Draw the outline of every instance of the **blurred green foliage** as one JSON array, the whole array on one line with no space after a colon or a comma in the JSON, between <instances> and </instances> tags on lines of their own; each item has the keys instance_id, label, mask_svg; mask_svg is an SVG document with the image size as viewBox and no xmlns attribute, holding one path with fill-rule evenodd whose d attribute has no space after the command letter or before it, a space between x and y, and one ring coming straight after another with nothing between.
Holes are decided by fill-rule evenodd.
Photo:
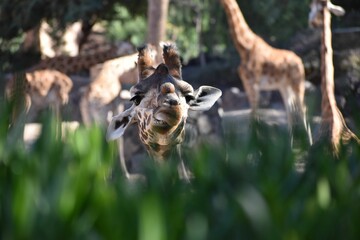
<instances>
[{"instance_id":1,"label":"blurred green foliage","mask_svg":"<svg viewBox=\"0 0 360 240\"><path fill-rule=\"evenodd\" d=\"M29 30L37 26L43 20L51 21L55 20L60 29L63 29L67 24L82 20L88 22L92 22L99 19L106 20L110 20L114 17L115 11L114 6L120 1L112 0L103 1L101 0L85 0L81 1L69 0L54 0L50 1L46 0L2 0L0 3L0 10L1 14L0 21L0 37L8 40L13 38L24 32ZM133 14L138 14L146 9L146 4L139 4L143 0L122 0L120 4L130 9Z\"/></svg>"},{"instance_id":2,"label":"blurred green foliage","mask_svg":"<svg viewBox=\"0 0 360 240\"><path fill-rule=\"evenodd\" d=\"M146 29L147 27L146 18L142 15L135 16L129 12L129 11L126 7L119 5L115 6L116 17L111 21L104 21L103 23L106 29L107 36L110 40L115 42L118 40L127 41L131 42L134 46L141 46L144 42L146 38L146 33L147 33Z\"/></svg>"},{"instance_id":3,"label":"blurred green foliage","mask_svg":"<svg viewBox=\"0 0 360 240\"><path fill-rule=\"evenodd\" d=\"M309 10L309 4L311 0L307 0L299 2L298 1L278 0L265 0L253 1L239 0L238 3L243 12L245 18L252 29L266 40L276 44L284 43L298 31L301 29L307 28L307 21Z\"/></svg>"},{"instance_id":4,"label":"blurred green foliage","mask_svg":"<svg viewBox=\"0 0 360 240\"><path fill-rule=\"evenodd\" d=\"M16 139L16 128L8 129L10 107L1 103L0 136L0 239L193 239L360 239L360 204L360 147L353 144L342 146L338 158L331 156L327 142L321 140L300 158L290 148L286 130L257 123L252 124L249 137L245 139L228 135L226 150L213 146L205 146L193 153L188 162L195 176L189 184L178 179L176 167L171 163L155 167L150 161L145 171L147 181L129 182L124 179L119 168L114 144L104 142L104 131L95 126L87 129L81 127L63 139L57 135L57 123L47 115L43 118L43 130L39 139L30 147L25 148L20 139Z\"/></svg>"}]
</instances>

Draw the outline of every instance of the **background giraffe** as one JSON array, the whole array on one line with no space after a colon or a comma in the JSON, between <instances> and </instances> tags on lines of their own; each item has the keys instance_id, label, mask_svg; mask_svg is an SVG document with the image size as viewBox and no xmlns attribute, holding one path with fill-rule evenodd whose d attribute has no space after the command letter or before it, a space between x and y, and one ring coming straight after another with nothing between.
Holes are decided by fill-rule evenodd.
<instances>
[{"instance_id":1,"label":"background giraffe","mask_svg":"<svg viewBox=\"0 0 360 240\"><path fill-rule=\"evenodd\" d=\"M343 15L345 12L341 7L333 5L329 0L313 0L310 6L311 10L309 14L309 22L311 26L321 28L321 84L322 100L321 104L322 114L319 138L329 138L335 153L338 153L339 145L342 139L345 143L346 142L353 138L357 140L360 144L360 140L356 136L346 125L345 121L340 111L337 106L334 94L334 78L333 55L332 43L331 24L331 12L339 16Z\"/></svg>"},{"instance_id":2,"label":"background giraffe","mask_svg":"<svg viewBox=\"0 0 360 240\"><path fill-rule=\"evenodd\" d=\"M105 49L100 49L92 52L88 54L83 54L75 56L71 56L61 55L55 57L42 60L37 64L29 69L29 71L41 70L46 69L54 69L59 71L65 74L71 74L80 72L85 70L89 70L93 66L97 64L101 63L110 59L116 58L125 54L129 54L134 51L132 47L128 44L119 43L110 47L106 47Z\"/></svg>"},{"instance_id":3,"label":"background giraffe","mask_svg":"<svg viewBox=\"0 0 360 240\"><path fill-rule=\"evenodd\" d=\"M73 84L70 78L66 75L56 70L37 70L39 71L25 72L12 75L5 88L6 97L14 103L13 114L13 121L20 115L23 108L27 114L26 120L31 122L35 119L39 112L50 106L54 111L57 117L60 117L60 107L68 102L70 90L72 89Z\"/></svg>"},{"instance_id":4,"label":"background giraffe","mask_svg":"<svg viewBox=\"0 0 360 240\"><path fill-rule=\"evenodd\" d=\"M109 112L117 115L119 105L121 105L119 97L120 97L120 92L124 83L134 85L138 80L136 67L136 63L138 56L137 54L131 54L107 61L101 64L97 64L90 69L90 73L91 83L87 86L82 95L80 103L80 109L83 122L88 125L94 123L106 124L106 117Z\"/></svg>"},{"instance_id":5,"label":"background giraffe","mask_svg":"<svg viewBox=\"0 0 360 240\"><path fill-rule=\"evenodd\" d=\"M180 173L182 177L188 178L181 156L179 145L183 142L185 131L185 125L188 115L188 110L208 110L217 100L221 95L221 91L216 88L205 86L200 87L197 91L193 90L192 86L182 79L180 58L174 45L165 45L163 48L163 58L165 63L160 64L156 69L153 67L154 61L153 55L149 46L139 49L138 65L139 75L139 82L130 89L133 105L125 111L114 117L109 125L107 135L107 140L113 140L121 137L129 126L133 123L137 124L139 131L139 137L149 153L157 162L162 162L169 159L173 155L174 151L178 150L176 156L180 161L179 165Z\"/></svg>"},{"instance_id":6,"label":"background giraffe","mask_svg":"<svg viewBox=\"0 0 360 240\"><path fill-rule=\"evenodd\" d=\"M234 44L241 58L241 63L238 69L239 75L242 81L252 110L252 114L255 115L259 104L260 90L279 90L286 108L290 132L294 123L298 125L298 118L308 133L309 144L312 140L310 129L307 125L304 103L305 85L305 80L304 67L301 59L293 52L274 48L269 45L261 38L254 33L247 24L236 0L220 0L225 10Z\"/></svg>"},{"instance_id":7,"label":"background giraffe","mask_svg":"<svg viewBox=\"0 0 360 240\"><path fill-rule=\"evenodd\" d=\"M71 80L68 75L84 71L88 71L92 66L105 61L133 51L131 44L118 43L118 44L86 54L71 56L62 55L42 60L39 63L23 72L14 73L9 75L8 79L8 83L5 90L8 97L10 96L19 98L14 107L14 116L18 114L24 106L27 108L28 115L27 120L31 121L35 119L39 109L43 109L46 104L54 105L53 101L57 100L59 101L56 105L60 106L64 104L64 102L62 98L45 99L49 90L55 91L51 86L57 86L59 96L63 96L64 92L67 92L66 102L68 102L70 89L65 87L64 90L59 86L69 86ZM43 101L37 101L25 96L40 96L44 97ZM31 103L32 109L30 109L30 101ZM57 107L57 112L59 112L59 107ZM50 83L51 88L48 87ZM21 96L22 93L25 97ZM71 87L73 84L71 81Z\"/></svg>"}]
</instances>

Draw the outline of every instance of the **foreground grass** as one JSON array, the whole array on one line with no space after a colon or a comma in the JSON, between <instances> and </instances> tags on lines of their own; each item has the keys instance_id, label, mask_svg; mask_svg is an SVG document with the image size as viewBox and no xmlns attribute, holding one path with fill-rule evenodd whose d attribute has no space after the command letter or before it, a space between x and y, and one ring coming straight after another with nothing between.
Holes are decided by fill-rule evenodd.
<instances>
[{"instance_id":1,"label":"foreground grass","mask_svg":"<svg viewBox=\"0 0 360 240\"><path fill-rule=\"evenodd\" d=\"M192 155L189 164L194 174L193 182L187 184L178 179L175 167L170 164L159 167L149 165L146 169L147 182L128 182L123 179L116 156L115 145L104 142L104 131L96 127L89 129L80 128L63 140L56 136L56 123L50 118L44 118L42 135L31 149L27 151L13 130L9 130L6 110L1 113L0 128L0 239L7 239L220 239L351 239L359 239L360 235L360 150L357 145L342 146L338 159L332 156L326 143L322 141L304 154L301 161L307 164L303 173L295 167L299 157L290 150L286 133L281 130L260 124L252 125L251 134L246 140L229 137L226 150L207 145Z\"/></svg>"}]
</instances>

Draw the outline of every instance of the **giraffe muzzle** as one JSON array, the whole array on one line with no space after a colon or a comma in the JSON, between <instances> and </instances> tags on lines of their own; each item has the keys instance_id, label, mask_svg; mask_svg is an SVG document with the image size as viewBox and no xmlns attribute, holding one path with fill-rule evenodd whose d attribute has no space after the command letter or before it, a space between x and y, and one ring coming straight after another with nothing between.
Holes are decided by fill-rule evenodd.
<instances>
[{"instance_id":1,"label":"giraffe muzzle","mask_svg":"<svg viewBox=\"0 0 360 240\"><path fill-rule=\"evenodd\" d=\"M154 113L153 118L153 124L157 126L168 127L172 127L176 125L180 122L181 118L180 110L166 107L161 107Z\"/></svg>"}]
</instances>

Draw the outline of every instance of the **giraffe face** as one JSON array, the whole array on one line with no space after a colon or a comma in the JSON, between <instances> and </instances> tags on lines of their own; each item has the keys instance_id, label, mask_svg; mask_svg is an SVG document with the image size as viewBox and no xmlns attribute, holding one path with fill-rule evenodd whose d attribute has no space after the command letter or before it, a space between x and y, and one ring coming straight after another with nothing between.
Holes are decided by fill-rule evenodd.
<instances>
[{"instance_id":1,"label":"giraffe face","mask_svg":"<svg viewBox=\"0 0 360 240\"><path fill-rule=\"evenodd\" d=\"M188 102L192 100L194 92L192 86L184 81L176 78L170 75L168 67L164 64L160 64L151 76L144 79L134 86L130 91L132 97L131 100L136 107L134 111L136 112L134 120L138 122L139 126L139 130L145 133L151 133L151 137L157 137L154 135L170 135L177 129L180 124L186 120L188 110L190 106Z\"/></svg>"},{"instance_id":2,"label":"giraffe face","mask_svg":"<svg viewBox=\"0 0 360 240\"><path fill-rule=\"evenodd\" d=\"M323 9L326 8L332 13L337 16L341 16L345 14L345 10L341 7L333 4L328 0L313 0L310 5L310 11L308 19L309 25L312 27L319 27L323 26Z\"/></svg>"},{"instance_id":3,"label":"giraffe face","mask_svg":"<svg viewBox=\"0 0 360 240\"><path fill-rule=\"evenodd\" d=\"M140 138L144 144L151 148L153 146L172 146L181 142L184 135L184 128L188 114L188 110L207 110L214 104L221 95L221 91L216 88L205 86L200 87L197 91L194 91L192 86L181 78L181 66L179 57L175 47L171 45L169 46L164 46L163 52L164 63L161 63L156 69L152 67L153 60L149 47L144 48L139 50L138 66L140 79L138 83L132 87L130 91L133 104L129 109L118 115L113 118L109 126L107 136L108 140L116 139L122 135L129 124L135 123L139 126Z\"/></svg>"}]
</instances>

